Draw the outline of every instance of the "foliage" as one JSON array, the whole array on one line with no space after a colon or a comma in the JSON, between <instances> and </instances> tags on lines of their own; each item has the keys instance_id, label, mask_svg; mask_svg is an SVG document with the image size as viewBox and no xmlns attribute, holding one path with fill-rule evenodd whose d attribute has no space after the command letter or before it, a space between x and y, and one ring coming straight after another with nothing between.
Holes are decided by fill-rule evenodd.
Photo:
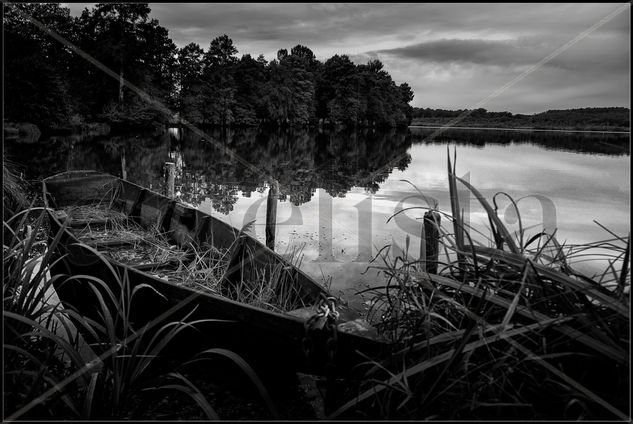
<instances>
[{"instance_id":1,"label":"foliage","mask_svg":"<svg viewBox=\"0 0 633 424\"><path fill-rule=\"evenodd\" d=\"M72 20L68 9L52 3L30 3L8 4L4 3L3 8L3 34L5 38L4 61L5 112L8 119L18 121L26 120L40 125L51 126L70 118L70 85L64 68L67 62L72 59L72 55L59 43L53 40L32 25L24 15L31 16L52 30L66 36L72 34Z\"/></svg>"},{"instance_id":2,"label":"foliage","mask_svg":"<svg viewBox=\"0 0 633 424\"><path fill-rule=\"evenodd\" d=\"M182 393L208 419L218 419L218 415L205 396L181 371L189 362L172 371L166 364L157 365L163 358L163 352L180 332L199 323L186 320L150 322L143 328L137 328L130 318L138 295L151 287L142 285L131 289L127 274L117 276L118 296L104 281L85 275L70 276L55 273L55 263L64 259L56 257L56 249L65 228L55 234L48 234L46 212L41 208L31 208L3 222L3 300L4 418L37 420L153 418L151 406L166 400L173 400L173 393ZM89 286L99 301L96 319L80 315L71 305L59 303L54 288L66 284L81 284ZM200 361L211 355L221 355L229 360L249 378L274 417L278 415L276 409L257 375L243 359L233 352L221 349L210 349L193 357L192 361Z\"/></svg>"},{"instance_id":3,"label":"foliage","mask_svg":"<svg viewBox=\"0 0 633 424\"><path fill-rule=\"evenodd\" d=\"M560 110L551 110L533 115L515 114L508 112L492 112L481 108L473 110L449 110L425 108L413 108L412 117L415 121L414 124L431 125L444 125L459 117L463 119L459 122L451 125L465 126L516 127L544 129L551 128L562 129L609 130L628 130L630 126L630 109L622 107L606 107L602 108L587 108Z\"/></svg>"},{"instance_id":4,"label":"foliage","mask_svg":"<svg viewBox=\"0 0 633 424\"><path fill-rule=\"evenodd\" d=\"M449 159L449 178L453 215L446 215L454 228L439 227L445 259L439 259L438 274L426 272L425 257L411 257L407 248L401 256L390 260L387 246L375 257L384 263L375 266L387 276L386 286L376 289L372 311L383 334L398 342L400 347L384 362L369 361L364 365L365 378L358 393L329 417L463 420L626 419L630 407L629 368L629 305L627 293L630 289L629 262L630 240L610 233L608 239L583 246L560 246L552 233L525 234L517 210L519 230L513 234L497 217L496 209L501 197L513 200L502 193L494 197L494 207L471 185L457 177ZM481 203L489 216L491 235L487 246L471 241L461 218L455 189L458 183L464 184ZM574 260L585 260L591 256L607 265L602 275L586 276L573 269Z\"/></svg>"},{"instance_id":5,"label":"foliage","mask_svg":"<svg viewBox=\"0 0 633 424\"><path fill-rule=\"evenodd\" d=\"M2 179L3 193L3 219L7 219L28 206L26 197L24 193L24 183L16 174L11 163L10 164L5 159L3 162L3 175Z\"/></svg>"},{"instance_id":6,"label":"foliage","mask_svg":"<svg viewBox=\"0 0 633 424\"><path fill-rule=\"evenodd\" d=\"M145 128L156 123L170 122L178 117L195 124L226 126L253 126L261 123L288 126L314 125L319 121L331 124L390 127L407 125L410 119L412 93L407 83L397 86L378 61L356 66L347 56L336 55L324 63L319 62L308 47L298 44L289 51L281 48L276 59L268 62L261 56L254 60L250 55L236 56L238 51L227 34L212 39L206 51L194 42L178 49L170 38L167 30L151 17L148 3L100 3L76 17L70 16L69 9L56 4L4 4L4 23L7 42L5 77L7 90L7 115L13 120L27 120L47 128L67 127L71 116L88 121L106 121L115 129ZM109 74L48 35L28 20L32 16L108 68ZM160 104L173 110L173 114L140 96L131 86L135 86Z\"/></svg>"},{"instance_id":7,"label":"foliage","mask_svg":"<svg viewBox=\"0 0 633 424\"><path fill-rule=\"evenodd\" d=\"M121 85L121 81L117 81L74 52L67 46L47 35L29 19L34 19L75 45L101 63L160 102L171 105L175 83L175 47L166 29L160 26L157 20L148 18L150 10L147 4L98 4L91 10L85 9L79 18L70 16L68 8L52 3L21 3L17 4L4 4L4 33L7 38L7 48L5 52L6 104L7 116L14 120L28 120L46 128L67 127L71 116L78 115L91 120L105 120L114 124L121 123L126 127L147 126L153 121L166 122L167 117L157 112L140 97Z\"/></svg>"}]
</instances>

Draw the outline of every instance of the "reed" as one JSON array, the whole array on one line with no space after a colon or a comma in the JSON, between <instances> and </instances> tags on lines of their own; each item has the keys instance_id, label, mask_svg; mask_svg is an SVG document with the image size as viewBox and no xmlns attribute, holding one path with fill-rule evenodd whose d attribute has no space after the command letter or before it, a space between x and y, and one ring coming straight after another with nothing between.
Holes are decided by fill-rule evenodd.
<instances>
[{"instance_id":1,"label":"reed","mask_svg":"<svg viewBox=\"0 0 633 424\"><path fill-rule=\"evenodd\" d=\"M18 176L15 170L15 165L5 159L3 162L3 176L2 180L3 192L3 219L6 219L22 210L28 206L28 201L24 184Z\"/></svg>"},{"instance_id":2,"label":"reed","mask_svg":"<svg viewBox=\"0 0 633 424\"><path fill-rule=\"evenodd\" d=\"M371 266L386 275L386 285L375 289L371 314L379 330L398 344L388 360L380 362L369 359L360 369L365 377L351 399L331 414L330 418L449 419L520 419L629 419L629 307L630 277L628 272L629 238L616 235L605 229L608 237L600 241L579 246L559 244L554 234L529 234L521 224L520 214L515 202L505 194L496 195L492 205L469 183L457 177L449 156L448 162L451 199L457 199L456 186L462 183L480 203L488 215L490 225L486 243L471 241L456 201L452 201L452 215L445 214L452 228L440 227L443 256L437 274L427 273L418 258L411 257L408 250L392 260L387 246L378 253ZM497 200L504 195L515 205L520 229L512 233L497 216ZM588 259L603 261L604 270L593 275L583 275L574 266Z\"/></svg>"},{"instance_id":3,"label":"reed","mask_svg":"<svg viewBox=\"0 0 633 424\"><path fill-rule=\"evenodd\" d=\"M296 275L292 269L301 267L302 257L302 247L294 247L285 255L289 264L278 261L270 261L264 267L252 266L255 271L255 275L241 276L240 280L232 283L230 289L222 291L223 295L233 300L276 312L286 312L308 306L301 299L300 288L295 283ZM255 262L257 253L247 248L240 253L238 266L245 267Z\"/></svg>"},{"instance_id":4,"label":"reed","mask_svg":"<svg viewBox=\"0 0 633 424\"><path fill-rule=\"evenodd\" d=\"M218 415L204 393L178 370L166 367L163 358L165 349L173 343L179 333L202 323L185 318L174 322L152 322L138 329L130 319L138 294L154 288L143 285L131 288L127 274L117 277L118 295L103 281L91 276L54 274L54 253L64 230L47 238L39 231L45 225L46 214L43 208L33 208L4 222L3 267L3 299L5 419L92 419L153 418L146 409L149 404L165 399L166 393L184 393L189 402L197 406L206 419L217 419ZM80 315L70 304L62 306L55 297L54 286L77 283L88 285L98 300L97 319ZM274 417L277 413L260 380L246 362L232 351L202 351L200 355L222 355L230 360L249 377ZM39 212L34 224L27 228L31 215ZM102 261L107 261L104 256L95 251ZM90 342L88 347L81 334Z\"/></svg>"},{"instance_id":5,"label":"reed","mask_svg":"<svg viewBox=\"0 0 633 424\"><path fill-rule=\"evenodd\" d=\"M52 299L52 285L59 276L49 277L53 259L48 249L43 254L42 245L48 243L41 237L45 214L40 207L20 213L3 222L3 324L4 394L5 418L19 411L56 385L58 381L83 364L83 360L80 354L80 342L66 327L66 315ZM57 414L71 414L75 409L67 391L60 391L40 402L24 416L32 418ZM53 249L59 240L57 236L49 244Z\"/></svg>"}]
</instances>

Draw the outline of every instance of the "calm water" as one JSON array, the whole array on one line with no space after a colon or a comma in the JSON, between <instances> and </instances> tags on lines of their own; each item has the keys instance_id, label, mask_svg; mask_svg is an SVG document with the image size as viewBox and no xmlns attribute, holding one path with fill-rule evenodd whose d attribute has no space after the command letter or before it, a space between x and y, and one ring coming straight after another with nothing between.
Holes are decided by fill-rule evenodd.
<instances>
[{"instance_id":1,"label":"calm water","mask_svg":"<svg viewBox=\"0 0 633 424\"><path fill-rule=\"evenodd\" d=\"M162 191L164 162L171 160L177 163L177 188L181 199L239 228L254 219L250 232L263 242L268 174L279 180L281 196L277 217L276 250L282 253L301 247L303 254L302 268L318 280L332 276L332 288L346 291L377 283L376 270L365 271L372 256L385 245L392 245L392 255L401 254L409 234L409 256L416 257L419 250L421 207L427 205L413 184L426 196L435 199L441 211L450 212L447 178L447 147L457 149L457 174L468 180L488 199L502 191L517 199L523 224L529 234L556 229L559 242L581 243L609 238L593 219L620 235L628 235L630 216L630 155L628 135L466 130L449 130L433 137L434 129L413 128L402 132L347 131L333 132L283 131L268 133L251 130L213 132L203 139L188 130L172 129L162 135L143 135L86 137L78 136L54 137L33 144L5 143L5 152L12 161L22 163L26 178L36 179L69 169L97 169L120 176L124 167L130 181ZM463 191L461 195L464 211L472 226L488 236L486 215L476 200ZM512 231L518 229L517 219L506 198L499 197L501 217ZM228 152L233 152L249 165L239 164ZM399 210L417 206L392 218ZM483 241L483 236L471 231L473 237Z\"/></svg>"}]
</instances>

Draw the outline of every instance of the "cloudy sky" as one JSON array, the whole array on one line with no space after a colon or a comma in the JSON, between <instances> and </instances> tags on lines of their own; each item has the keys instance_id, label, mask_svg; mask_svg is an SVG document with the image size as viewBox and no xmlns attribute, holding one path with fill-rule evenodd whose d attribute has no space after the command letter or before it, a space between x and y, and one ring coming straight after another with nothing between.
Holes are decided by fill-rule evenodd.
<instances>
[{"instance_id":1,"label":"cloudy sky","mask_svg":"<svg viewBox=\"0 0 633 424\"><path fill-rule=\"evenodd\" d=\"M213 38L226 33L231 37L240 54L263 55L271 61L281 47L288 49L297 44L307 45L322 62L335 54L346 54L358 64L378 57L397 83L407 82L414 90L413 106L451 109L481 107L495 111L507 110L516 113L535 113L550 109L596 106L630 106L630 6L621 3L567 4L546 3L472 4L407 3L403 4L334 4L216 3L175 4L151 4L151 16L159 20L179 47L194 41L206 49ZM560 53L507 89L498 90L554 52ZM71 12L78 15L88 4L70 4ZM607 21L603 19L619 8L620 12Z\"/></svg>"}]
</instances>

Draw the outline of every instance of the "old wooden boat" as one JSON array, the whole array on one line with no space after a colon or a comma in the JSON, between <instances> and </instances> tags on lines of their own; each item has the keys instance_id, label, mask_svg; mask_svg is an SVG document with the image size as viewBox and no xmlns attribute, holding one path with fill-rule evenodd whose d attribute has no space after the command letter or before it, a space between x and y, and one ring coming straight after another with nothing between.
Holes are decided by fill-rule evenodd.
<instances>
[{"instance_id":1,"label":"old wooden boat","mask_svg":"<svg viewBox=\"0 0 633 424\"><path fill-rule=\"evenodd\" d=\"M200 322L192 329L183 332L171 354L188 357L203 349L214 347L228 348L253 361L282 364L303 372L322 375L326 372L346 373L356 364L385 354L390 346L358 313L340 305L335 305L327 290L284 258L250 236L207 214L148 189L110 175L92 171L68 171L43 180L43 195L51 223L51 236L62 232L57 250L60 260L53 270L55 274L86 275L103 280L114 293L121 293L122 280L131 287L145 287L135 296L131 311L135 327L150 331L163 323L187 318L188 321L219 319L229 322ZM92 319L100 320L98 300L87 279L64 281L60 279L54 286L63 304ZM156 242L155 234L159 234L164 245L161 252L148 253ZM209 254L208 261L218 260L213 267L195 269ZM332 307L336 307L337 322L332 321Z\"/></svg>"}]
</instances>

